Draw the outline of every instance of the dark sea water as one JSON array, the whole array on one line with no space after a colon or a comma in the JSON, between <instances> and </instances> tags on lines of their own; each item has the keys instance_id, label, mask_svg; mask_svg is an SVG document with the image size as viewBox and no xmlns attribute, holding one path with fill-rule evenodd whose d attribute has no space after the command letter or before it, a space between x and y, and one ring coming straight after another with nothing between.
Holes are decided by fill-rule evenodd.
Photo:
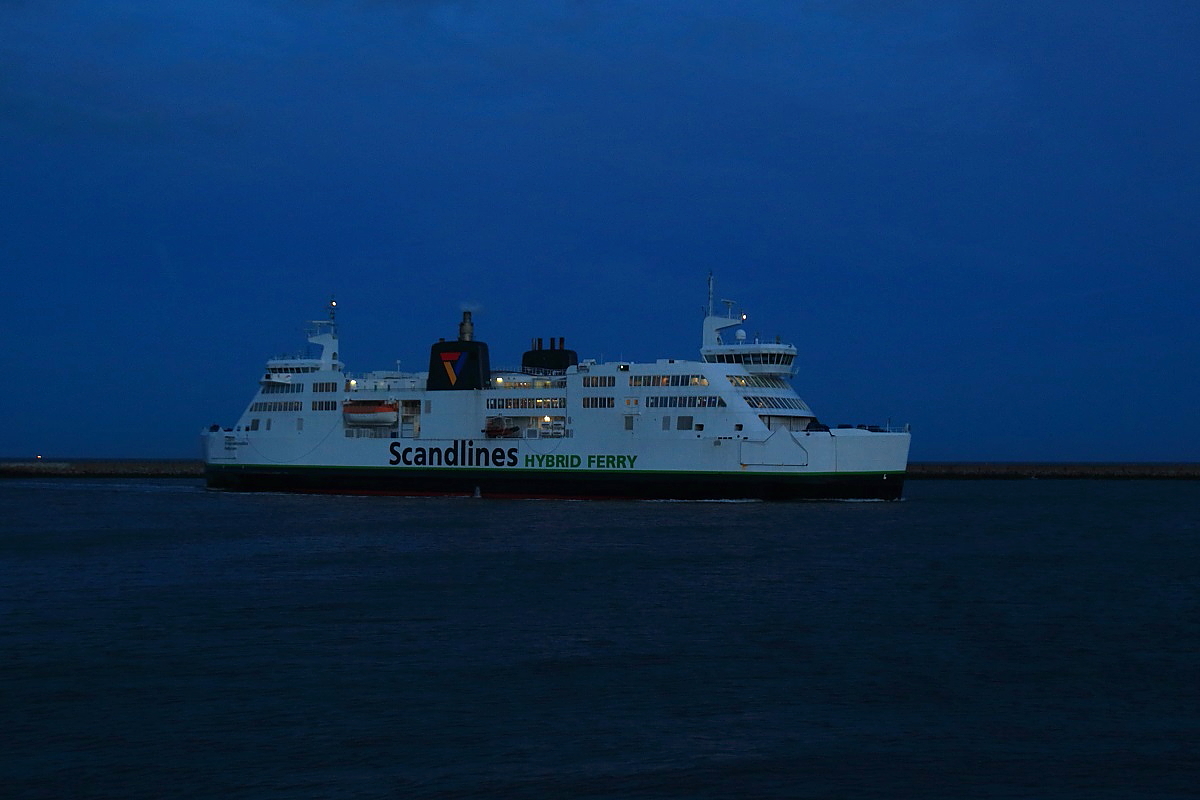
<instances>
[{"instance_id":1,"label":"dark sea water","mask_svg":"<svg viewBox=\"0 0 1200 800\"><path fill-rule=\"evenodd\" d=\"M899 798L1196 798L1200 785L1200 483L1180 481L1048 481L910 482L902 503L626 503L364 498L223 494L179 480L7 480L0 482L0 792L3 798Z\"/></svg>"}]
</instances>

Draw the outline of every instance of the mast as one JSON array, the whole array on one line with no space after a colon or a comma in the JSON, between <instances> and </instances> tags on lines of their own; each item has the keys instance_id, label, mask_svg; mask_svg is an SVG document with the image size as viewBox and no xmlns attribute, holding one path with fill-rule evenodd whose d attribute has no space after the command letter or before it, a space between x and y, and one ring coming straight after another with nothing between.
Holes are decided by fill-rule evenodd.
<instances>
[{"instance_id":1,"label":"mast","mask_svg":"<svg viewBox=\"0 0 1200 800\"><path fill-rule=\"evenodd\" d=\"M705 347L722 344L720 331L741 325L746 320L746 315L742 314L735 318L733 312L734 300L721 300L726 306L726 316L722 317L716 314L713 306L714 298L714 280L711 270L708 279L708 295L706 312L703 324L702 345Z\"/></svg>"}]
</instances>

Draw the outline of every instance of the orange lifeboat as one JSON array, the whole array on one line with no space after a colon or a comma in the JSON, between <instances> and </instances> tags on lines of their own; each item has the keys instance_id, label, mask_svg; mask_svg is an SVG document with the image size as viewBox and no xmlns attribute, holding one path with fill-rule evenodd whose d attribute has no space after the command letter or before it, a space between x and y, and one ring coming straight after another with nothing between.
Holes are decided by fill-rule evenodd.
<instances>
[{"instance_id":1,"label":"orange lifeboat","mask_svg":"<svg viewBox=\"0 0 1200 800\"><path fill-rule=\"evenodd\" d=\"M501 417L487 417L485 427L482 431L488 438L511 438L519 435L519 428L514 425L511 418Z\"/></svg>"},{"instance_id":2,"label":"orange lifeboat","mask_svg":"<svg viewBox=\"0 0 1200 800\"><path fill-rule=\"evenodd\" d=\"M349 425L368 426L393 426L397 424L399 417L399 406L397 402L386 402L375 400L352 400L344 403L342 410L345 423Z\"/></svg>"}]
</instances>

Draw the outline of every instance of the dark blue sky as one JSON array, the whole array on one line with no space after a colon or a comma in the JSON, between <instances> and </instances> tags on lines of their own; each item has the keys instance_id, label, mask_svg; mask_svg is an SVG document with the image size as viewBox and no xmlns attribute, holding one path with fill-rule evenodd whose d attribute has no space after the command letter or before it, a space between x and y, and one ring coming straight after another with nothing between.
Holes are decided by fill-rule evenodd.
<instances>
[{"instance_id":1,"label":"dark blue sky","mask_svg":"<svg viewBox=\"0 0 1200 800\"><path fill-rule=\"evenodd\" d=\"M0 0L0 186L7 201L0 222L6 337L0 456L194 457L202 425L233 422L250 398L263 359L300 345L304 320L319 316L331 293L339 299L343 357L351 370L424 367L429 342L454 335L461 307L471 303L494 364L515 364L531 336L563 336L586 358L694 357L707 273L751 314L750 331L795 342L803 352L796 387L826 422L911 422L914 460L1197 460L1200 268L1200 4L1192 2L706 2L387 2L383 0L182 0L167 4Z\"/></svg>"}]
</instances>

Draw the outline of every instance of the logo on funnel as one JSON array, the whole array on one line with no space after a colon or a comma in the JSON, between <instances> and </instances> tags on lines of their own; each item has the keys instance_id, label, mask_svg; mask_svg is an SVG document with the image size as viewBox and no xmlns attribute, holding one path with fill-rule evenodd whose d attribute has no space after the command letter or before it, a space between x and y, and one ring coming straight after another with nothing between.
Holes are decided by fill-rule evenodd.
<instances>
[{"instance_id":1,"label":"logo on funnel","mask_svg":"<svg viewBox=\"0 0 1200 800\"><path fill-rule=\"evenodd\" d=\"M444 352L440 354L442 361L450 382L451 386L455 385L460 374L468 352Z\"/></svg>"}]
</instances>

